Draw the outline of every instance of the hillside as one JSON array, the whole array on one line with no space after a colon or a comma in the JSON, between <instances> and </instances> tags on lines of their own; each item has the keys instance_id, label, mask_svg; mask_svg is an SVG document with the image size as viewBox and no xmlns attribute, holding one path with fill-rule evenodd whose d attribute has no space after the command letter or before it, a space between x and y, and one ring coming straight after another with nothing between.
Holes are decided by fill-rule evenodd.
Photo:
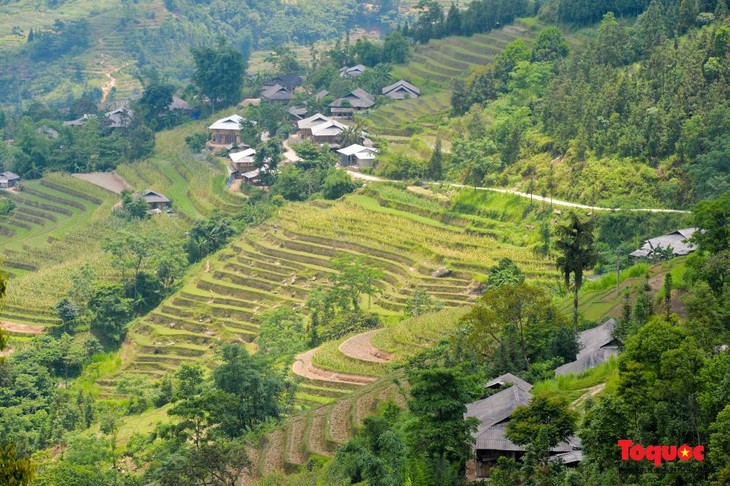
<instances>
[{"instance_id":1,"label":"hillside","mask_svg":"<svg viewBox=\"0 0 730 486\"><path fill-rule=\"evenodd\" d=\"M487 270L501 258L508 256L518 263L532 279L549 282L556 274L549 262L533 254L529 248L536 237L528 224L538 209L530 210L518 197L490 195L482 201L492 210L480 214L460 213L432 198L384 185L368 187L361 193L333 203L322 201L290 205L280 210L274 221L246 232L242 239L202 264L179 292L134 326L127 343L123 368L118 376L137 374L156 379L175 370L180 363L206 355L216 343L231 341L251 343L258 333L258 318L264 311L283 306L300 307L312 289L328 277L331 257L342 254L365 256L385 271L385 278L377 284L382 293L373 297L370 309L387 318L401 316L415 288L422 290L447 307L461 307L473 301L475 291ZM103 396L114 395L115 376L101 380ZM321 400L316 394L299 391L300 403L306 406ZM449 269L451 274L440 279L431 274L441 268Z\"/></svg>"}]
</instances>

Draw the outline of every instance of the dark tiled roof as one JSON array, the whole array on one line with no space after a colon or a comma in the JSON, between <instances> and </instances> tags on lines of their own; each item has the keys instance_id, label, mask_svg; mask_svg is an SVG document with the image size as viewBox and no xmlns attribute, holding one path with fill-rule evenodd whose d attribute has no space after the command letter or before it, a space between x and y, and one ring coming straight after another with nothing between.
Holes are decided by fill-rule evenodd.
<instances>
[{"instance_id":1,"label":"dark tiled roof","mask_svg":"<svg viewBox=\"0 0 730 486\"><path fill-rule=\"evenodd\" d=\"M385 95L401 87L418 95L421 93L420 89L408 82L404 80L399 80L397 82L383 88L381 92Z\"/></svg>"},{"instance_id":2,"label":"dark tiled roof","mask_svg":"<svg viewBox=\"0 0 730 486\"><path fill-rule=\"evenodd\" d=\"M330 105L330 107L344 107L347 103L354 108L369 108L375 105L375 98L369 93L362 89L358 88L349 93L345 96L334 101Z\"/></svg>"},{"instance_id":3,"label":"dark tiled roof","mask_svg":"<svg viewBox=\"0 0 730 486\"><path fill-rule=\"evenodd\" d=\"M167 197L160 193L155 192L149 189L141 193L141 196L149 203L168 203L171 201Z\"/></svg>"},{"instance_id":4,"label":"dark tiled roof","mask_svg":"<svg viewBox=\"0 0 730 486\"><path fill-rule=\"evenodd\" d=\"M613 319L609 319L601 325L581 332L578 337L579 347L579 352L575 361L566 364L559 367L555 370L556 375L562 375L570 373L577 373L596 366L601 363L607 361L610 357L618 354L618 349L614 344L613 332L616 321Z\"/></svg>"},{"instance_id":5,"label":"dark tiled roof","mask_svg":"<svg viewBox=\"0 0 730 486\"><path fill-rule=\"evenodd\" d=\"M288 101L293 99L293 94L283 86L277 84L277 85L267 87L262 90L261 97L270 100L275 101L273 100Z\"/></svg>"},{"instance_id":6,"label":"dark tiled roof","mask_svg":"<svg viewBox=\"0 0 730 486\"><path fill-rule=\"evenodd\" d=\"M524 380L510 373L506 373L488 382L485 386L485 388L491 388L500 387L508 385L514 385L519 387L528 392L532 389L532 385Z\"/></svg>"}]
</instances>

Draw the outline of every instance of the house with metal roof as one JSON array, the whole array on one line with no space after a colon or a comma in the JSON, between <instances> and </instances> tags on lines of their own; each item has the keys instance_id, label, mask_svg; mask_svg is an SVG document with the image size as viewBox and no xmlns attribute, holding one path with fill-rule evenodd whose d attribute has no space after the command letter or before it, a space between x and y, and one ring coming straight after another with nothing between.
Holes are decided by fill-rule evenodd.
<instances>
[{"instance_id":1,"label":"house with metal roof","mask_svg":"<svg viewBox=\"0 0 730 486\"><path fill-rule=\"evenodd\" d=\"M230 153L228 156L231 161L228 167L228 171L229 175L236 179L241 178L243 174L253 171L255 168L255 161L254 159L256 152L253 148L247 148L241 151Z\"/></svg>"},{"instance_id":2,"label":"house with metal roof","mask_svg":"<svg viewBox=\"0 0 730 486\"><path fill-rule=\"evenodd\" d=\"M420 89L405 80L399 80L399 81L383 88L382 93L383 95L392 99L401 100L411 98L418 98L421 93Z\"/></svg>"},{"instance_id":3,"label":"house with metal roof","mask_svg":"<svg viewBox=\"0 0 730 486\"><path fill-rule=\"evenodd\" d=\"M235 114L228 117L217 120L207 128L211 131L211 140L207 143L214 149L218 149L230 145L236 146L241 144L241 136L242 124L245 120L242 116Z\"/></svg>"},{"instance_id":4,"label":"house with metal roof","mask_svg":"<svg viewBox=\"0 0 730 486\"><path fill-rule=\"evenodd\" d=\"M285 74L278 75L265 81L263 84L264 87L268 87L272 86L279 85L285 88L289 91L292 92L303 84L304 80L302 76L292 73L287 73Z\"/></svg>"},{"instance_id":5,"label":"house with metal roof","mask_svg":"<svg viewBox=\"0 0 730 486\"><path fill-rule=\"evenodd\" d=\"M347 166L368 167L372 166L376 157L379 152L377 148L371 147L365 147L358 144L354 144L336 151L340 154L340 165L344 167Z\"/></svg>"},{"instance_id":6,"label":"house with metal roof","mask_svg":"<svg viewBox=\"0 0 730 486\"><path fill-rule=\"evenodd\" d=\"M106 120L104 124L110 128L125 128L129 126L134 118L134 112L125 106L120 106L114 110L106 113L104 116Z\"/></svg>"},{"instance_id":7,"label":"house with metal roof","mask_svg":"<svg viewBox=\"0 0 730 486\"><path fill-rule=\"evenodd\" d=\"M575 361L568 363L556 368L555 373L558 376L573 373L579 373L596 366L607 361L613 356L618 356L619 352L619 344L613 335L613 333L616 323L615 319L609 319L601 325L581 332L578 337L579 351Z\"/></svg>"},{"instance_id":8,"label":"house with metal roof","mask_svg":"<svg viewBox=\"0 0 730 486\"><path fill-rule=\"evenodd\" d=\"M506 427L514 411L521 406L527 406L533 397L526 388L531 388L530 384L513 375L507 374L490 381L487 385L499 385L503 383L510 383L513 379L516 383L488 397L473 403L467 404L467 410L463 417L468 418L474 417L480 421L477 431L472 434L475 440L474 449L476 459L467 462L467 479L474 481L488 479L492 468L496 465L500 457L519 459L526 453L525 448L512 442L506 435ZM551 455L565 461L566 465L580 462L582 455L578 454L580 450L580 440L576 437L571 437L567 441L557 445L551 449Z\"/></svg>"},{"instance_id":9,"label":"house with metal roof","mask_svg":"<svg viewBox=\"0 0 730 486\"><path fill-rule=\"evenodd\" d=\"M0 173L0 188L11 188L15 187L20 184L21 180L20 176L14 173L9 171L4 172Z\"/></svg>"},{"instance_id":10,"label":"house with metal roof","mask_svg":"<svg viewBox=\"0 0 730 486\"><path fill-rule=\"evenodd\" d=\"M656 259L661 257L664 251L671 250L673 256L683 256L695 251L696 247L690 240L693 235L697 230L697 228L685 228L666 235L659 236L645 241L641 248L631 253L630 256L637 258Z\"/></svg>"},{"instance_id":11,"label":"house with metal roof","mask_svg":"<svg viewBox=\"0 0 730 486\"><path fill-rule=\"evenodd\" d=\"M500 389L505 387L516 386L520 388L525 391L529 392L533 387L531 384L511 373L506 373L488 382L484 386L484 388L489 389Z\"/></svg>"},{"instance_id":12,"label":"house with metal roof","mask_svg":"<svg viewBox=\"0 0 730 486\"><path fill-rule=\"evenodd\" d=\"M362 64L360 64L350 67L344 67L340 69L340 77L346 77L353 78L358 76L364 73L368 68Z\"/></svg>"}]
</instances>

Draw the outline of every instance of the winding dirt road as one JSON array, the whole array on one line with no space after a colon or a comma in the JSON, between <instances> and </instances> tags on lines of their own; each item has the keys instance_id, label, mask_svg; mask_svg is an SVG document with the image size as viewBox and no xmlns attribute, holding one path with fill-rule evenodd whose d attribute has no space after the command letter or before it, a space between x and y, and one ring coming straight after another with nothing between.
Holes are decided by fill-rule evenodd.
<instances>
[{"instance_id":1,"label":"winding dirt road","mask_svg":"<svg viewBox=\"0 0 730 486\"><path fill-rule=\"evenodd\" d=\"M312 358L318 347L296 356L294 364L292 366L292 371L297 375L308 379L315 380L326 381L336 383L359 384L364 385L377 381L376 377L361 375L334 372L315 367L312 363Z\"/></svg>"},{"instance_id":2,"label":"winding dirt road","mask_svg":"<svg viewBox=\"0 0 730 486\"><path fill-rule=\"evenodd\" d=\"M373 336L383 329L376 329L359 334L352 337L343 342L339 347L339 351L348 357L362 361L377 363L386 363L392 360L393 354L387 352L374 347L371 342Z\"/></svg>"}]
</instances>

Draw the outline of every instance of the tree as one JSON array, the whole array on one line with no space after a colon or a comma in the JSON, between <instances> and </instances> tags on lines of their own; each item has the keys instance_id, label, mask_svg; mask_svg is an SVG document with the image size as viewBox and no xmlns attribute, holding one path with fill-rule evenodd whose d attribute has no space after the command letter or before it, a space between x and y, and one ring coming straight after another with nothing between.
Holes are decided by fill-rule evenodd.
<instances>
[{"instance_id":1,"label":"tree","mask_svg":"<svg viewBox=\"0 0 730 486\"><path fill-rule=\"evenodd\" d=\"M288 363L296 354L306 350L307 337L304 331L304 321L301 315L287 306L283 306L260 316L260 329L256 341L259 346L259 351L262 355L275 361L283 358Z\"/></svg>"},{"instance_id":2,"label":"tree","mask_svg":"<svg viewBox=\"0 0 730 486\"><path fill-rule=\"evenodd\" d=\"M437 138L431 157L429 161L428 171L428 175L429 179L434 180L441 180L443 176L443 163L442 144L440 138Z\"/></svg>"},{"instance_id":3,"label":"tree","mask_svg":"<svg viewBox=\"0 0 730 486\"><path fill-rule=\"evenodd\" d=\"M380 292L379 288L375 286L375 282L384 278L385 274L379 267L360 255L356 257L349 254L337 255L332 261L331 266L340 273L331 276L335 283L333 288L335 299L343 310L348 310L350 303L355 311L359 311L359 297L362 292L369 296L369 306L372 295Z\"/></svg>"},{"instance_id":4,"label":"tree","mask_svg":"<svg viewBox=\"0 0 730 486\"><path fill-rule=\"evenodd\" d=\"M187 238L183 246L187 254L189 262L192 263L199 261L223 247L237 232L230 218L220 213L215 213L206 220L197 220L187 234Z\"/></svg>"},{"instance_id":5,"label":"tree","mask_svg":"<svg viewBox=\"0 0 730 486\"><path fill-rule=\"evenodd\" d=\"M354 191L357 186L349 174L342 170L331 170L325 178L321 187L323 196L327 199L333 200L341 197Z\"/></svg>"},{"instance_id":6,"label":"tree","mask_svg":"<svg viewBox=\"0 0 730 486\"><path fill-rule=\"evenodd\" d=\"M730 405L727 405L717 416L716 421L712 424L708 448L708 458L712 465L716 468L715 479L721 484L725 484L730 478Z\"/></svg>"},{"instance_id":7,"label":"tree","mask_svg":"<svg viewBox=\"0 0 730 486\"><path fill-rule=\"evenodd\" d=\"M272 137L257 147L254 159L254 166L259 169L262 175L262 180L268 185L272 184L279 162L283 159L284 148L281 140L277 137Z\"/></svg>"},{"instance_id":8,"label":"tree","mask_svg":"<svg viewBox=\"0 0 730 486\"><path fill-rule=\"evenodd\" d=\"M410 51L408 40L399 32L395 31L387 35L384 42L382 57L382 61L385 63L398 64L403 64L407 62Z\"/></svg>"},{"instance_id":9,"label":"tree","mask_svg":"<svg viewBox=\"0 0 730 486\"><path fill-rule=\"evenodd\" d=\"M417 317L423 314L435 311L441 309L441 303L434 302L430 295L424 289L416 288L408 299L403 313L408 316Z\"/></svg>"},{"instance_id":10,"label":"tree","mask_svg":"<svg viewBox=\"0 0 730 486\"><path fill-rule=\"evenodd\" d=\"M473 375L469 375L465 368L432 368L412 373L409 378L412 400L409 401L409 407L414 418L407 426L407 438L412 451L417 451L436 464L436 474L434 484L446 484L438 481L455 473L463 475L466 460L469 456L473 439L471 432L476 429L477 421L473 418L465 420L466 404L478 397L478 382Z\"/></svg>"},{"instance_id":11,"label":"tree","mask_svg":"<svg viewBox=\"0 0 730 486\"><path fill-rule=\"evenodd\" d=\"M495 289L507 285L515 285L522 284L525 279L525 275L514 262L514 261L508 258L501 258L498 264L488 269L487 284L487 289Z\"/></svg>"},{"instance_id":12,"label":"tree","mask_svg":"<svg viewBox=\"0 0 730 486\"><path fill-rule=\"evenodd\" d=\"M215 48L206 47L194 48L191 51L195 65L192 80L201 94L208 98L213 106L212 112L216 110L216 105L223 107L233 105L239 101L246 67L246 61L240 51L222 42Z\"/></svg>"},{"instance_id":13,"label":"tree","mask_svg":"<svg viewBox=\"0 0 730 486\"><path fill-rule=\"evenodd\" d=\"M62 322L65 331L69 332L79 316L79 307L72 301L68 298L64 297L56 304L54 308L59 318Z\"/></svg>"},{"instance_id":14,"label":"tree","mask_svg":"<svg viewBox=\"0 0 730 486\"><path fill-rule=\"evenodd\" d=\"M103 337L114 343L120 343L123 339L126 332L127 324L134 315L134 300L124 297L124 290L122 286L118 285L105 285L98 288L94 293L90 299L87 308L90 315L91 329L100 332Z\"/></svg>"},{"instance_id":15,"label":"tree","mask_svg":"<svg viewBox=\"0 0 730 486\"><path fill-rule=\"evenodd\" d=\"M556 27L549 27L542 30L538 35L532 50L531 58L532 62L547 62L556 60L567 56L569 52L568 44L561 31Z\"/></svg>"},{"instance_id":16,"label":"tree","mask_svg":"<svg viewBox=\"0 0 730 486\"><path fill-rule=\"evenodd\" d=\"M284 409L282 401L289 385L282 375L268 368L262 357L249 355L245 348L236 344L226 344L221 349L222 364L212 372L215 388L214 395L210 402L212 420L219 425L221 433L231 438L238 437L268 419L280 417Z\"/></svg>"},{"instance_id":17,"label":"tree","mask_svg":"<svg viewBox=\"0 0 730 486\"><path fill-rule=\"evenodd\" d=\"M566 288L569 288L570 278L572 274L574 285L573 314L573 327L578 330L578 315L579 293L583 280L584 271L592 268L598 262L598 256L595 247L595 238L594 233L595 221L591 218L586 218L573 211L569 211L563 221L556 226L555 233L556 238L555 247L559 253L556 263L559 270L564 278Z\"/></svg>"},{"instance_id":18,"label":"tree","mask_svg":"<svg viewBox=\"0 0 730 486\"><path fill-rule=\"evenodd\" d=\"M152 127L156 126L156 118L167 113L169 107L173 100L174 88L173 84L164 83L157 81L148 84L145 88L142 96L140 100L140 104L147 109L147 121Z\"/></svg>"},{"instance_id":19,"label":"tree","mask_svg":"<svg viewBox=\"0 0 730 486\"><path fill-rule=\"evenodd\" d=\"M15 448L11 443L0 447L0 484L11 486L26 486L31 484L35 476L35 465L28 459L18 457Z\"/></svg>"}]
</instances>

